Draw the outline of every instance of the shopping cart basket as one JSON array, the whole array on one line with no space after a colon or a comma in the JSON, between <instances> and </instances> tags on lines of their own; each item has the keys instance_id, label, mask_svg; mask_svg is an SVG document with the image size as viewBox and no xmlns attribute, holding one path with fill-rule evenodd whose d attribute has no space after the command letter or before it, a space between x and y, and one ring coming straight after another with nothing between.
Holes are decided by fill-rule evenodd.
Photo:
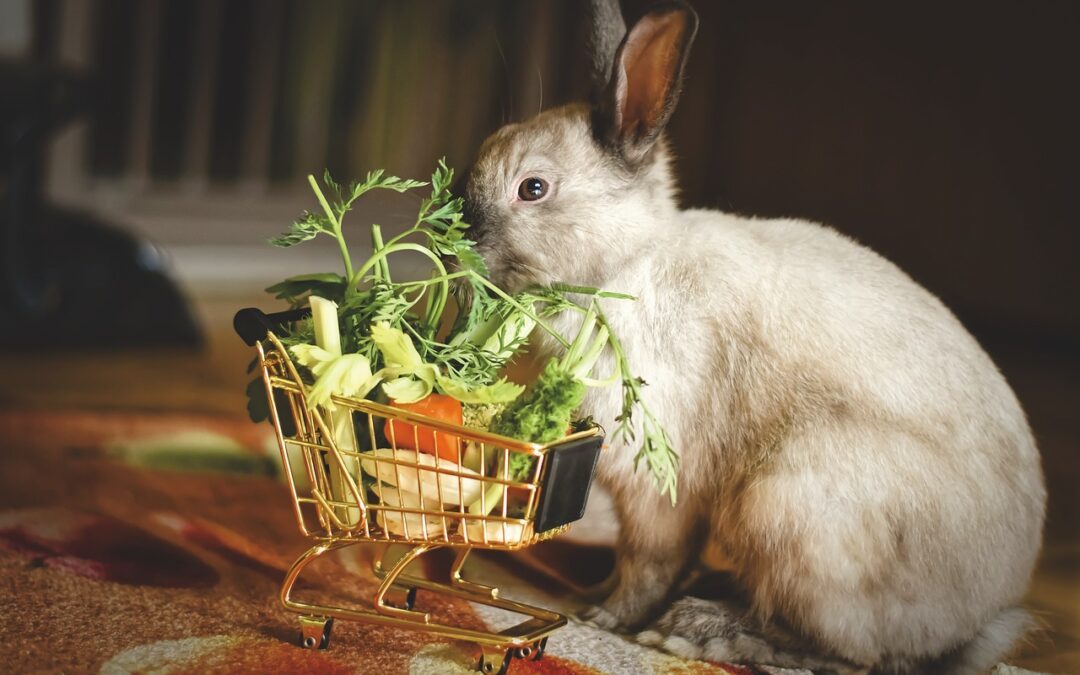
<instances>
[{"instance_id":1,"label":"shopping cart basket","mask_svg":"<svg viewBox=\"0 0 1080 675\"><path fill-rule=\"evenodd\" d=\"M283 607L299 614L302 647L327 648L334 619L356 620L417 630L477 644L482 649L478 667L481 672L505 672L512 658L541 658L549 635L567 622L565 615L502 598L498 589L461 578L462 567L472 548L516 550L556 535L582 516L603 438L595 426L548 444L528 443L453 424L363 399L331 396L332 405L310 410L306 398L307 385L277 336L285 326L308 315L306 309L267 315L256 309L240 310L233 321L238 334L255 348L299 529L315 543L291 565L279 596ZM291 597L305 567L329 552L358 544L379 545L372 571L380 582L370 604L355 608L306 602ZM416 605L418 589L497 607L528 617L523 622L496 633L440 622ZM406 573L406 567L424 553L446 546L455 551L448 584ZM512 454L527 455L532 466L525 480L513 480L509 471ZM403 555L390 556L393 543L409 547Z\"/></svg>"}]
</instances>

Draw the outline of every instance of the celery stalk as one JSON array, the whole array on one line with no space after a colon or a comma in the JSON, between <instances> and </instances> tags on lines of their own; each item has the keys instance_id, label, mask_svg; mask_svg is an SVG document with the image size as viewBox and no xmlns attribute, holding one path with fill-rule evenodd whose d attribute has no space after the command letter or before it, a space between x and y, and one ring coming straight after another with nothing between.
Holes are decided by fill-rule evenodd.
<instances>
[{"instance_id":1,"label":"celery stalk","mask_svg":"<svg viewBox=\"0 0 1080 675\"><path fill-rule=\"evenodd\" d=\"M501 483L491 483L486 489L481 497L477 498L474 502L468 505L467 510L470 515L486 515L493 511L494 507L499 504L502 498L506 486ZM495 472L489 477L498 478L503 478L504 464L503 459L500 455Z\"/></svg>"},{"instance_id":2,"label":"celery stalk","mask_svg":"<svg viewBox=\"0 0 1080 675\"><path fill-rule=\"evenodd\" d=\"M312 295L309 301L312 314L316 345L336 356L342 354L336 302ZM339 451L357 452L356 439L351 410L339 408L332 411L324 408L325 418L329 421L335 444ZM350 501L353 497L347 487L347 479L333 462L330 468L331 489L335 500ZM358 524L361 511L356 507L343 507L338 509L337 516L350 526ZM355 457L341 455L342 463L347 473L352 476L359 476L359 464Z\"/></svg>"}]
</instances>

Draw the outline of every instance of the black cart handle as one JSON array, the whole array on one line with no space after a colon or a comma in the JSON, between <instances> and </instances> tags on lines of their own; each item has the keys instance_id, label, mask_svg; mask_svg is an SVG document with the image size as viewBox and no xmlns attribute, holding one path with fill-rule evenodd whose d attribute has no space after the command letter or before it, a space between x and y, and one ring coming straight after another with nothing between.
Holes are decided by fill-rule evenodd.
<instances>
[{"instance_id":1,"label":"black cart handle","mask_svg":"<svg viewBox=\"0 0 1080 675\"><path fill-rule=\"evenodd\" d=\"M272 332L276 335L282 335L286 325L310 316L311 312L310 307L305 307L297 309L267 314L256 308L248 308L242 309L235 314L233 322L234 329L243 341L250 346L255 346L256 343L265 338L268 332Z\"/></svg>"}]
</instances>

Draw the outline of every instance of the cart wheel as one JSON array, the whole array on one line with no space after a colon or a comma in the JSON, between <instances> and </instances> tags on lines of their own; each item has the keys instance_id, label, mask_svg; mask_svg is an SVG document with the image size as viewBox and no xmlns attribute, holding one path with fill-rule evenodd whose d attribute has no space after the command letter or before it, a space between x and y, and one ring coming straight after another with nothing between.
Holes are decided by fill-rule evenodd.
<instances>
[{"instance_id":1,"label":"cart wheel","mask_svg":"<svg viewBox=\"0 0 1080 675\"><path fill-rule=\"evenodd\" d=\"M532 657L532 661L537 661L541 660L545 652L548 639L549 638L545 637L536 644L534 653Z\"/></svg>"},{"instance_id":2,"label":"cart wheel","mask_svg":"<svg viewBox=\"0 0 1080 675\"><path fill-rule=\"evenodd\" d=\"M505 675L509 667L513 650L507 650L497 671L494 669L498 662L497 654L487 653L482 653L479 661L477 665L477 671L486 675Z\"/></svg>"},{"instance_id":3,"label":"cart wheel","mask_svg":"<svg viewBox=\"0 0 1080 675\"><path fill-rule=\"evenodd\" d=\"M334 621L333 617L300 616L301 630L299 643L302 648L309 649L327 649Z\"/></svg>"},{"instance_id":4,"label":"cart wheel","mask_svg":"<svg viewBox=\"0 0 1080 675\"><path fill-rule=\"evenodd\" d=\"M523 647L512 650L513 658L517 659L537 661L541 659L545 650L547 642L546 637L541 640L530 644Z\"/></svg>"}]
</instances>

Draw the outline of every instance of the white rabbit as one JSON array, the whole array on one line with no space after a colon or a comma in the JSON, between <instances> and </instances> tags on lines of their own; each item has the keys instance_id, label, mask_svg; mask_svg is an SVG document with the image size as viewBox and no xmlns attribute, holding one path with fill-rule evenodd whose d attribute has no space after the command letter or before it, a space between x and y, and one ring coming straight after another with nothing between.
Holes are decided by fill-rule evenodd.
<instances>
[{"instance_id":1,"label":"white rabbit","mask_svg":"<svg viewBox=\"0 0 1080 675\"><path fill-rule=\"evenodd\" d=\"M617 445L602 455L598 478L613 496L620 520L615 591L588 616L604 627L639 630L641 640L687 656L778 665L820 664L879 672L976 672L995 664L1030 623L1019 606L1040 548L1046 497L1038 449L1013 392L989 358L943 304L888 261L827 227L796 220L756 220L705 210L679 210L663 129L673 110L697 18L685 3L666 3L651 11L627 33L614 0L596 7L596 70L605 82L594 103L569 105L502 128L484 143L465 186L467 220L496 281L510 288L560 281L632 293L639 301L605 300L604 308L635 369L649 383L644 395L669 432L681 458L677 507L658 494L647 471L632 468L636 446ZM676 598L706 539L717 542L734 564L747 602ZM591 390L584 410L612 430L622 393L612 388Z\"/></svg>"}]
</instances>

